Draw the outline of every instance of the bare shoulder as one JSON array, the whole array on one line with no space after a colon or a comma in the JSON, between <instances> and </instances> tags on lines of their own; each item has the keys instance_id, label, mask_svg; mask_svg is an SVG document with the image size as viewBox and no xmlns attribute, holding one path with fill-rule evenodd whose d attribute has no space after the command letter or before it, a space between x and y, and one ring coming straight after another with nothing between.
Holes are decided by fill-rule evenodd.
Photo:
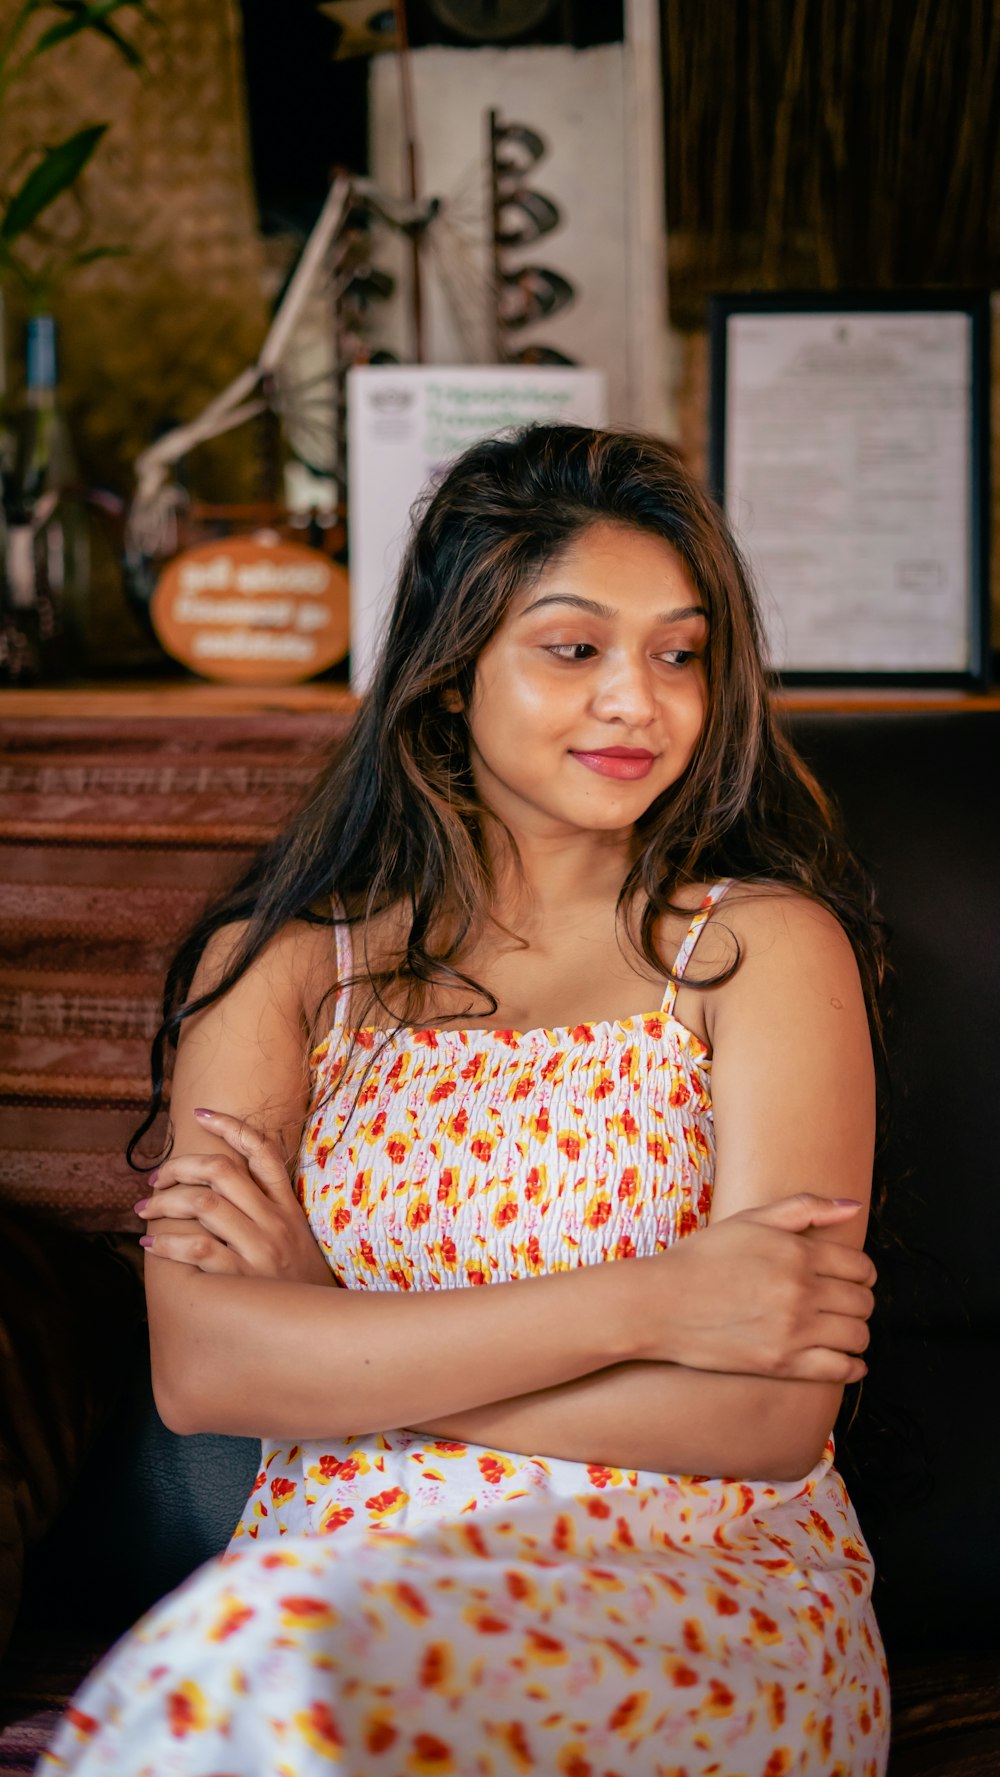
<instances>
[{"instance_id":1,"label":"bare shoulder","mask_svg":"<svg viewBox=\"0 0 1000 1777\"><path fill-rule=\"evenodd\" d=\"M241 1010L267 1006L292 1018L300 1018L311 1029L336 984L336 945L333 925L298 919L290 921L274 934L253 958L224 999L239 1004ZM214 990L242 955L249 930L248 922L232 922L215 931L204 948L192 985L192 998Z\"/></svg>"},{"instance_id":2,"label":"bare shoulder","mask_svg":"<svg viewBox=\"0 0 1000 1777\"><path fill-rule=\"evenodd\" d=\"M715 906L700 936L678 998L679 1014L714 1045L720 1023L746 1012L757 1020L798 1003L804 1012L848 1013L866 1023L859 971L850 939L832 912L806 894L783 884L735 881Z\"/></svg>"}]
</instances>

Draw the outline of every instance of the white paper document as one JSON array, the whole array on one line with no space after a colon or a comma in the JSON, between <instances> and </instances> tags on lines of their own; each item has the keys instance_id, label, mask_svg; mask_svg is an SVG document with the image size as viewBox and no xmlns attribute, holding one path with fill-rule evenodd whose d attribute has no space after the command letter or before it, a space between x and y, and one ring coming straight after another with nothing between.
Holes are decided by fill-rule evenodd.
<instances>
[{"instance_id":1,"label":"white paper document","mask_svg":"<svg viewBox=\"0 0 1000 1777\"><path fill-rule=\"evenodd\" d=\"M779 670L831 672L965 671L970 663L971 316L957 312L844 312L833 313L741 313L728 317L724 483L726 511L755 572L765 623L770 664Z\"/></svg>"}]
</instances>

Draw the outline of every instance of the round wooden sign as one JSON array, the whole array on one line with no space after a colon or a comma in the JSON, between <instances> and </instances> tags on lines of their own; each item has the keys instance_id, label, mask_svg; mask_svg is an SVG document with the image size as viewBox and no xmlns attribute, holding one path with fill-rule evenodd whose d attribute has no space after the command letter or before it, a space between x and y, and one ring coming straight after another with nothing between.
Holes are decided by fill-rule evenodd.
<instances>
[{"instance_id":1,"label":"round wooden sign","mask_svg":"<svg viewBox=\"0 0 1000 1777\"><path fill-rule=\"evenodd\" d=\"M278 685L308 679L345 657L349 643L349 584L346 570L319 551L284 542L273 533L263 532L200 544L174 557L161 574L151 602L151 616L157 636L167 652L200 675L213 680L259 685Z\"/></svg>"}]
</instances>

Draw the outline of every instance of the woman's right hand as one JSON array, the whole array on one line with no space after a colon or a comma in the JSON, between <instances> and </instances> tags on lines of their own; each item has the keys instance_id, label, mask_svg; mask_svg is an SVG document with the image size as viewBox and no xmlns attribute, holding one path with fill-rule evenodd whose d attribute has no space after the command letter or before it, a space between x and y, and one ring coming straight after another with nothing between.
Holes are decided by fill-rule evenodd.
<instances>
[{"instance_id":1,"label":"woman's right hand","mask_svg":"<svg viewBox=\"0 0 1000 1777\"><path fill-rule=\"evenodd\" d=\"M875 1265L862 1250L822 1237L821 1229L843 1225L861 1212L860 1203L800 1193L722 1218L686 1238L646 1263L647 1357L698 1369L790 1379L843 1383L859 1381L867 1369L861 1357L869 1342L867 1323L874 1306Z\"/></svg>"}]
</instances>

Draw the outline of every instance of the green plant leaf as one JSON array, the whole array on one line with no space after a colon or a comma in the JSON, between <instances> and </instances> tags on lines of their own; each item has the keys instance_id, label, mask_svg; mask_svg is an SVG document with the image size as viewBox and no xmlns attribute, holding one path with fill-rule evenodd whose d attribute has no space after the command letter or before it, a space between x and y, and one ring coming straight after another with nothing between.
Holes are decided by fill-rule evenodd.
<instances>
[{"instance_id":1,"label":"green plant leaf","mask_svg":"<svg viewBox=\"0 0 1000 1777\"><path fill-rule=\"evenodd\" d=\"M99 124L82 129L62 143L48 150L28 175L9 203L0 225L0 247L5 247L31 227L44 210L75 182L95 151L109 125Z\"/></svg>"},{"instance_id":2,"label":"green plant leaf","mask_svg":"<svg viewBox=\"0 0 1000 1777\"><path fill-rule=\"evenodd\" d=\"M70 15L43 31L33 47L32 56L38 55L84 31L93 30L111 42L129 66L136 69L143 67L143 58L131 43L113 26L108 22L112 14L127 9L136 10L145 17L152 18L143 0L88 0L52 0L58 9Z\"/></svg>"}]
</instances>

